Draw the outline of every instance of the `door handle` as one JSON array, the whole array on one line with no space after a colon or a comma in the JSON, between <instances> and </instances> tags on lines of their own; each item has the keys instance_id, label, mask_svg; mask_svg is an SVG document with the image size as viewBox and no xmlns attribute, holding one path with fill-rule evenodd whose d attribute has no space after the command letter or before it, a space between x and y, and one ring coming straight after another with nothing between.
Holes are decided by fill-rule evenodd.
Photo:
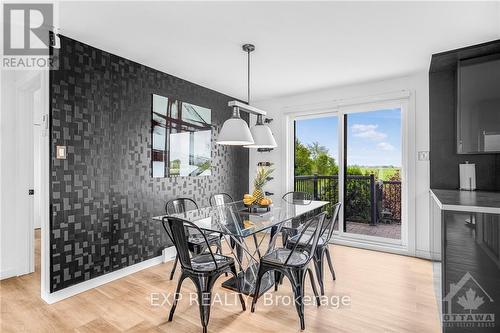
<instances>
[{"instance_id":1,"label":"door handle","mask_svg":"<svg viewBox=\"0 0 500 333\"><path fill-rule=\"evenodd\" d=\"M28 195L34 195L34 189L29 189L28 191Z\"/></svg>"}]
</instances>

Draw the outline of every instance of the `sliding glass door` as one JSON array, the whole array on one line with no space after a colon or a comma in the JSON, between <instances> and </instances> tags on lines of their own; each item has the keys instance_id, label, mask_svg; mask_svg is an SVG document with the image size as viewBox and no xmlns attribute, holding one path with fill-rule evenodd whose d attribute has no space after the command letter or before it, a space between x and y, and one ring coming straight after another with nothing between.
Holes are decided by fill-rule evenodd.
<instances>
[{"instance_id":1,"label":"sliding glass door","mask_svg":"<svg viewBox=\"0 0 500 333\"><path fill-rule=\"evenodd\" d=\"M369 247L373 245L407 249L409 238L406 222L405 167L405 133L404 129L406 100L398 100L385 103L369 103L346 107L339 107L334 111L327 113L293 115L289 123L293 130L293 190L311 193L314 199L327 201L334 203L341 201L343 205L338 225L336 225L337 239L352 245L362 244Z\"/></svg>"},{"instance_id":2,"label":"sliding glass door","mask_svg":"<svg viewBox=\"0 0 500 333\"><path fill-rule=\"evenodd\" d=\"M346 113L344 117L344 232L351 234L370 236L397 240L401 240L401 191L402 153L401 108L391 108L360 112Z\"/></svg>"}]
</instances>

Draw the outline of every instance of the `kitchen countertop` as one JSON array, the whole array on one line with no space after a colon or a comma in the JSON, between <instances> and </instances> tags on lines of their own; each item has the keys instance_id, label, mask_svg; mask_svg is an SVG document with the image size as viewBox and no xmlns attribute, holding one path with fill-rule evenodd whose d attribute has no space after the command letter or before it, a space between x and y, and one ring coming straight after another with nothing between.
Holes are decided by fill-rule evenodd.
<instances>
[{"instance_id":1,"label":"kitchen countertop","mask_svg":"<svg viewBox=\"0 0 500 333\"><path fill-rule=\"evenodd\" d=\"M442 210L473 212L496 214L500 214L500 192L488 191L466 191L454 190L432 189L430 190L431 196Z\"/></svg>"}]
</instances>

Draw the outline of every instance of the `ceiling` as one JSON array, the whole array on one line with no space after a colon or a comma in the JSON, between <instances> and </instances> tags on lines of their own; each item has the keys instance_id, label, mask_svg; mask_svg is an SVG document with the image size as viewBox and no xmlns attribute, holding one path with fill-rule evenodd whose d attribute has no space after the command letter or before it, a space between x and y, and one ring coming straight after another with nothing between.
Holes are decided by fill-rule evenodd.
<instances>
[{"instance_id":1,"label":"ceiling","mask_svg":"<svg viewBox=\"0 0 500 333\"><path fill-rule=\"evenodd\" d=\"M252 101L260 100L330 87L393 77L428 69L431 54L500 38L500 2L321 2L94 2L61 2L59 6L58 25L62 34L176 76L238 98L246 99L246 55L241 49L242 44L249 42L256 44L256 50L252 55Z\"/></svg>"}]
</instances>

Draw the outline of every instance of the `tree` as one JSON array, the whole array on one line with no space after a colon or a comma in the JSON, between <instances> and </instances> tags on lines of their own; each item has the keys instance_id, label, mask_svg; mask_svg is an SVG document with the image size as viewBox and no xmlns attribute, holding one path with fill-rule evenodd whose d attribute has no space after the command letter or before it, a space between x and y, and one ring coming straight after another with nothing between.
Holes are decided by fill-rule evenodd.
<instances>
[{"instance_id":1,"label":"tree","mask_svg":"<svg viewBox=\"0 0 500 333\"><path fill-rule=\"evenodd\" d=\"M313 142L313 143L307 146L307 147L310 152L311 158L316 161L321 154L325 154L328 155L328 149L324 146L321 145L317 142Z\"/></svg>"},{"instance_id":2,"label":"tree","mask_svg":"<svg viewBox=\"0 0 500 333\"><path fill-rule=\"evenodd\" d=\"M295 175L299 176L300 175L313 175L312 167L312 163L311 154L307 147L301 143L297 138L295 144Z\"/></svg>"},{"instance_id":3,"label":"tree","mask_svg":"<svg viewBox=\"0 0 500 333\"><path fill-rule=\"evenodd\" d=\"M335 162L335 159L326 153L322 152L317 156L317 158L313 160L313 170L314 174L323 175L334 175L338 174L338 167Z\"/></svg>"},{"instance_id":4,"label":"tree","mask_svg":"<svg viewBox=\"0 0 500 333\"><path fill-rule=\"evenodd\" d=\"M337 175L338 173L338 166L334 158L329 154L329 150L325 147L316 142L306 146L296 139L295 144L295 175Z\"/></svg>"}]
</instances>

